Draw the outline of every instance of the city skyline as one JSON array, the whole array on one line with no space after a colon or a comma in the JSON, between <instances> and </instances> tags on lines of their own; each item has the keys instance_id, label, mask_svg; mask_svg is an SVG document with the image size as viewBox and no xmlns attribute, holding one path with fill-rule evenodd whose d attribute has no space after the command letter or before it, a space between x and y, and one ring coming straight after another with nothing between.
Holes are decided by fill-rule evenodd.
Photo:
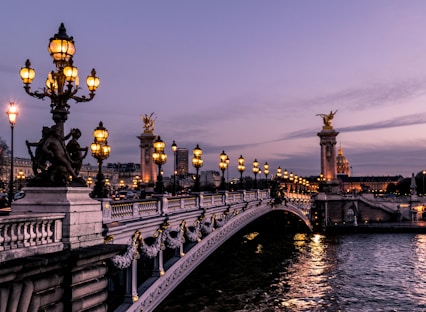
<instances>
[{"instance_id":1,"label":"city skyline","mask_svg":"<svg viewBox=\"0 0 426 312\"><path fill-rule=\"evenodd\" d=\"M24 142L40 140L42 127L52 125L49 103L28 96L19 77L19 70L29 58L37 74L31 89L42 89L47 73L55 68L47 51L48 42L63 22L69 35L74 37L76 48L74 62L82 82L94 67L101 81L94 100L88 103L71 103L70 114L64 131L77 127L82 131L81 146L90 146L93 140L92 132L101 120L108 130L111 155L105 162L140 162L139 136L143 131L142 115L155 113L155 133L165 141L168 158L164 174L171 175L173 171L172 141L189 151L189 158L197 143L203 150L204 170L218 170L219 154L224 150L230 157L230 177L238 177L237 159L242 154L246 161L245 175L251 175L251 164L256 157L261 166L268 161L272 175L278 166L303 176L318 175L320 170L320 150L318 133L322 127L322 119L316 115L338 110L332 125L338 133L336 148L342 147L355 176L382 175L401 175L408 177L426 168L426 36L422 33L426 26L426 3L422 1L361 1L345 2L330 0L318 2L300 1L217 1L213 2L181 1L122 3L103 0L101 10L97 1L76 3L75 14L58 10L56 3L49 0L40 4L29 1L15 1L2 6L1 15L2 57L0 61L0 106L5 112L11 100L18 104L20 111L15 127L14 157L30 158ZM10 146L10 127L4 112L0 121L0 135ZM90 153L83 163L97 163ZM87 88L82 85L79 95L88 95Z\"/></svg>"}]
</instances>

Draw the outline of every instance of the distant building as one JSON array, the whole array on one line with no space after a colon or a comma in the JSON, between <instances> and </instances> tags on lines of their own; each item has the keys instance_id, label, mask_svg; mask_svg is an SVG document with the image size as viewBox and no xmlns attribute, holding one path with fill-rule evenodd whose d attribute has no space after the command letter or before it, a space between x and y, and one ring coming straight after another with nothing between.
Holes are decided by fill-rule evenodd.
<instances>
[{"instance_id":1,"label":"distant building","mask_svg":"<svg viewBox=\"0 0 426 312\"><path fill-rule=\"evenodd\" d=\"M180 177L185 177L187 176L189 171L188 162L188 149L184 148L178 148L176 151L176 167L177 175Z\"/></svg>"},{"instance_id":2,"label":"distant building","mask_svg":"<svg viewBox=\"0 0 426 312\"><path fill-rule=\"evenodd\" d=\"M345 175L350 177L350 169L349 162L345 156L344 156L342 147L340 146L338 150L338 154L336 158L336 163L337 175Z\"/></svg>"}]
</instances>

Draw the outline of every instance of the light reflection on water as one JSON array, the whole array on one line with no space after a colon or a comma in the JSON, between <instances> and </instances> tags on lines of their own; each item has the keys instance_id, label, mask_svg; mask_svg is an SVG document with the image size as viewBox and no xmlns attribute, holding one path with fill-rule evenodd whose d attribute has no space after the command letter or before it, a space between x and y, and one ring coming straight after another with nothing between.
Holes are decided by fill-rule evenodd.
<instances>
[{"instance_id":1,"label":"light reflection on water","mask_svg":"<svg viewBox=\"0 0 426 312\"><path fill-rule=\"evenodd\" d=\"M156 311L202 311L206 312L225 311L287 312L312 311L426 311L426 234L357 234L328 237L317 234L298 234L286 237L277 237L277 242L271 243L271 237L265 238L261 233L250 242L244 241L223 251L223 255L214 259L215 264L207 264L208 268L197 273L186 281L181 291L175 294L175 299L160 308ZM229 266L233 268L228 272L225 268ZM263 246L260 253L258 246ZM238 254L230 255L237 250Z\"/></svg>"}]
</instances>

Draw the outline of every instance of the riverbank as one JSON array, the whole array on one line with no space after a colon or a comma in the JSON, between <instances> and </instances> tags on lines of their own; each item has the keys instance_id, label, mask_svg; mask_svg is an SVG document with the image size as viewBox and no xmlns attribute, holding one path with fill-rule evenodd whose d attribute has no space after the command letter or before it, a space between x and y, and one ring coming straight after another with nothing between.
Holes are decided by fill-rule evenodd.
<instances>
[{"instance_id":1,"label":"riverbank","mask_svg":"<svg viewBox=\"0 0 426 312\"><path fill-rule=\"evenodd\" d=\"M325 229L325 233L336 234L359 233L426 233L426 221L413 221L411 222L397 222L375 223L360 224L356 225L352 224L342 224L327 226Z\"/></svg>"}]
</instances>

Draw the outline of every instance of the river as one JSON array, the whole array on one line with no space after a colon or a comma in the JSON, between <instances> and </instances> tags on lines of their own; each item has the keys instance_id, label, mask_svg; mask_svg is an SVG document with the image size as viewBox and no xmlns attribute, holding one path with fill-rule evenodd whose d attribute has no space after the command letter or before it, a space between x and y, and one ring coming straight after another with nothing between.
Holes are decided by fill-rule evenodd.
<instances>
[{"instance_id":1,"label":"river","mask_svg":"<svg viewBox=\"0 0 426 312\"><path fill-rule=\"evenodd\" d=\"M329 236L321 234L294 232L281 224L282 220L271 218L253 224L241 231L215 252L198 268L187 277L156 310L156 312L173 312L177 311L194 312L228 312L257 311L262 312L295 311L426 311L426 234L353 234Z\"/></svg>"}]
</instances>

